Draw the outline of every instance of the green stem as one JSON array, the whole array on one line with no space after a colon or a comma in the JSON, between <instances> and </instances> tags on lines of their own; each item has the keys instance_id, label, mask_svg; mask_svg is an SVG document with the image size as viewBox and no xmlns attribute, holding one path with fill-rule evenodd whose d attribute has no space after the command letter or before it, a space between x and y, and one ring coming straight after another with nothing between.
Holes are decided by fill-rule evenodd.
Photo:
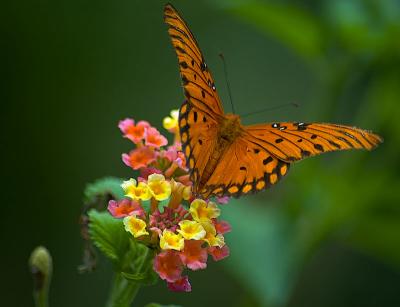
<instances>
[{"instance_id":1,"label":"green stem","mask_svg":"<svg viewBox=\"0 0 400 307\"><path fill-rule=\"evenodd\" d=\"M35 305L37 307L48 307L48 291L47 287L44 287L44 288L38 291L34 291L34 295L33 293Z\"/></svg>"},{"instance_id":2,"label":"green stem","mask_svg":"<svg viewBox=\"0 0 400 307\"><path fill-rule=\"evenodd\" d=\"M126 279L120 272L116 272L114 277L110 294L109 299L106 306L109 307L121 307L130 306L134 299L139 289L140 285L139 283L133 282Z\"/></svg>"},{"instance_id":3,"label":"green stem","mask_svg":"<svg viewBox=\"0 0 400 307\"><path fill-rule=\"evenodd\" d=\"M139 282L135 282L127 279L123 276L121 272L115 272L114 277L111 288L108 301L105 307L128 307L132 304L141 285ZM153 256L149 248L146 248L143 256L142 261L137 268L136 273L142 272L149 269L143 266L150 263L152 263L148 258Z\"/></svg>"},{"instance_id":4,"label":"green stem","mask_svg":"<svg viewBox=\"0 0 400 307\"><path fill-rule=\"evenodd\" d=\"M46 248L42 246L37 246L32 252L29 261L30 270L32 275L34 284L33 287L33 294L35 305L37 307L49 307L48 299L48 295L50 284L52 272L52 258L49 252Z\"/></svg>"}]
</instances>

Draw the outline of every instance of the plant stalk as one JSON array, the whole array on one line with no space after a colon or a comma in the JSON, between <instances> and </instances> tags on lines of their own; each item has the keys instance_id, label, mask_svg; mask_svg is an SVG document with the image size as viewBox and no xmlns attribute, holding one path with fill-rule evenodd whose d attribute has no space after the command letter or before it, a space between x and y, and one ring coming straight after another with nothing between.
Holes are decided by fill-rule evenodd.
<instances>
[{"instance_id":1,"label":"plant stalk","mask_svg":"<svg viewBox=\"0 0 400 307\"><path fill-rule=\"evenodd\" d=\"M134 300L139 290L141 283L132 281L125 278L122 273L117 271L114 275L108 301L105 307L129 307ZM149 268L143 267L147 264L151 264L152 263L148 258L153 256L153 253L151 253L149 248L146 248L141 262L137 269L137 273L143 272Z\"/></svg>"}]
</instances>

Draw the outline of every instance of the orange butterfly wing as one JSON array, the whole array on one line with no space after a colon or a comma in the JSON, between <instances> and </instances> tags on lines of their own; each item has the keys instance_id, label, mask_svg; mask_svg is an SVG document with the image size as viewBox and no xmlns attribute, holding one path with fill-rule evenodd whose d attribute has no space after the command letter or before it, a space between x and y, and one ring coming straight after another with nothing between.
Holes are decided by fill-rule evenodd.
<instances>
[{"instance_id":1,"label":"orange butterfly wing","mask_svg":"<svg viewBox=\"0 0 400 307\"><path fill-rule=\"evenodd\" d=\"M187 102L185 102L180 109L179 123L182 148L186 158L187 164L190 170L190 180L194 183L193 192L195 195L199 195L198 187L201 177L204 172L213 152L214 152L217 144L218 136L218 122L194 105Z\"/></svg>"},{"instance_id":2,"label":"orange butterfly wing","mask_svg":"<svg viewBox=\"0 0 400 307\"><path fill-rule=\"evenodd\" d=\"M237 197L245 194L257 192L276 184L288 171L290 164L310 156L314 156L326 152L353 149L364 149L371 150L383 141L379 136L361 129L342 125L314 123L310 124L302 123L273 123L247 126L242 126L244 132L229 147L222 156L211 177L201 188L200 194L207 198L214 195L221 196L225 195Z\"/></svg>"},{"instance_id":3,"label":"orange butterfly wing","mask_svg":"<svg viewBox=\"0 0 400 307\"><path fill-rule=\"evenodd\" d=\"M248 126L242 126L239 122L237 127L241 132L229 143L224 139L225 125L229 120L228 115L224 114L221 102L216 90L214 82L203 56L193 35L185 22L172 5L166 4L164 12L164 18L169 27L169 33L178 58L184 93L187 99L180 108L179 124L183 150L189 165L194 195L206 198L213 196L237 196L263 190L278 182L287 172L291 163L312 156L325 152L350 149L364 149L371 150L383 141L379 136L360 129L341 125L327 124L283 123L264 124Z\"/></svg>"},{"instance_id":4,"label":"orange butterfly wing","mask_svg":"<svg viewBox=\"0 0 400 307\"><path fill-rule=\"evenodd\" d=\"M237 138L235 140L224 153L215 168L211 176L206 183L202 185L199 192L205 198L212 196L231 196L238 197L242 195L257 192L265 189L278 182L288 171L290 164L277 158L268 151L261 145L249 139L245 132L244 135Z\"/></svg>"},{"instance_id":5,"label":"orange butterfly wing","mask_svg":"<svg viewBox=\"0 0 400 307\"><path fill-rule=\"evenodd\" d=\"M196 41L192 33L183 19L171 4L166 4L164 11L164 19L169 28L168 32L170 36L178 58L182 82L184 89L184 93L190 104L207 114L214 119L218 119L220 115L224 114L223 108L219 97L216 91L215 84L207 65Z\"/></svg>"},{"instance_id":6,"label":"orange butterfly wing","mask_svg":"<svg viewBox=\"0 0 400 307\"><path fill-rule=\"evenodd\" d=\"M250 141L255 142L264 147L265 149L276 157L284 161L289 162L297 161L310 156L314 156L326 152L353 149L365 149L370 150L376 147L383 140L377 135L372 133L358 128L341 125L321 123L273 123L271 124L262 124L246 126L247 137Z\"/></svg>"},{"instance_id":7,"label":"orange butterfly wing","mask_svg":"<svg viewBox=\"0 0 400 307\"><path fill-rule=\"evenodd\" d=\"M207 164L215 147L218 137L218 123L224 113L221 101L216 91L215 83L209 70L195 38L183 19L171 4L166 4L164 11L164 19L169 28L168 31L178 59L183 88L187 100L183 104L180 109L179 116L179 125L183 151L184 151L190 171L190 177L194 185L193 189L195 194L198 194L197 188L200 177L204 172Z\"/></svg>"}]
</instances>

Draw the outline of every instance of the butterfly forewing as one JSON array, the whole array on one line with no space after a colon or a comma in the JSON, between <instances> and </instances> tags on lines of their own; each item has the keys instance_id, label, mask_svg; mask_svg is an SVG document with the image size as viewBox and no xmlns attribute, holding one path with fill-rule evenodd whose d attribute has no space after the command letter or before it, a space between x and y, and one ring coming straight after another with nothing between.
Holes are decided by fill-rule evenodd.
<instances>
[{"instance_id":1,"label":"butterfly forewing","mask_svg":"<svg viewBox=\"0 0 400 307\"><path fill-rule=\"evenodd\" d=\"M179 64L181 77L185 95L189 102L210 116L216 118L224 113L220 99L216 90L215 83L208 68L203 56L193 35L185 22L172 5L166 4L164 11L164 20L169 27L168 31L177 55Z\"/></svg>"},{"instance_id":2,"label":"butterfly forewing","mask_svg":"<svg viewBox=\"0 0 400 307\"><path fill-rule=\"evenodd\" d=\"M211 154L214 150L217 138L217 129L218 125L216 121L206 113L189 103L186 102L180 107L179 120L180 135L182 144L182 149L185 155L190 172L192 182L199 182L201 174L203 174ZM194 193L198 193L197 189L197 185L194 185Z\"/></svg>"},{"instance_id":3,"label":"butterfly forewing","mask_svg":"<svg viewBox=\"0 0 400 307\"><path fill-rule=\"evenodd\" d=\"M307 157L317 155L326 152L351 149L365 149L370 150L376 147L382 140L379 136L361 129L342 125L315 123L308 124L304 123L273 123L271 124L260 124L245 127L248 134L248 139L264 148L280 159L288 162L300 160Z\"/></svg>"}]
</instances>

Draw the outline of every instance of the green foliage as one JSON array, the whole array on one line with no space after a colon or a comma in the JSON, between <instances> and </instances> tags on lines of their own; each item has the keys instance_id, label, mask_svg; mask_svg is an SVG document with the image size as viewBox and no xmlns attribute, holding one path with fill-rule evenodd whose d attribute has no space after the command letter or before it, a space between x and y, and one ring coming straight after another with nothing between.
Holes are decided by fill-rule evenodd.
<instances>
[{"instance_id":1,"label":"green foliage","mask_svg":"<svg viewBox=\"0 0 400 307\"><path fill-rule=\"evenodd\" d=\"M101 196L111 195L114 199L120 199L124 197L124 192L121 187L122 179L117 178L113 177L105 177L97 180L93 183L87 185L84 192L85 201L90 202L94 200L98 197Z\"/></svg>"},{"instance_id":2,"label":"green foliage","mask_svg":"<svg viewBox=\"0 0 400 307\"><path fill-rule=\"evenodd\" d=\"M223 212L223 217L232 223L233 231L228 237L232 255L225 262L230 271L258 297L263 305L280 306L287 304L294 285L302 269L323 243L332 240L340 241L379 259L395 268L400 268L400 211L398 207L400 196L397 192L400 187L398 162L400 137L398 103L400 99L399 75L400 63L400 4L390 0L376 2L357 0L321 1L308 8L299 4L282 4L276 1L223 1L221 7L235 16L278 40L309 63L324 87L322 95L315 95L318 118L331 117L339 110L352 110L353 114L344 113L347 117L339 116L339 120L356 123L365 128L372 128L385 138L385 142L376 151L369 153L343 153L341 159L333 154L318 165L317 159L309 161L289 175L293 185L286 188L278 200L265 200L273 191L265 192L253 198L243 198L231 202L233 206Z\"/></svg>"},{"instance_id":3,"label":"green foliage","mask_svg":"<svg viewBox=\"0 0 400 307\"><path fill-rule=\"evenodd\" d=\"M154 257L153 251L144 245L136 242L129 233L125 231L124 226L121 219L116 219L107 212L99 212L92 209L89 213L90 224L89 222L89 232L91 240L114 265L116 271L121 273L126 279L143 284L154 284L157 280L156 276L152 269L152 261Z\"/></svg>"},{"instance_id":4,"label":"green foliage","mask_svg":"<svg viewBox=\"0 0 400 307\"><path fill-rule=\"evenodd\" d=\"M246 284L251 291L256 293L264 304L273 303L278 305L285 303L286 299L294 281L294 277L299 268L300 260L303 256L303 251L297 247L297 242L295 236L295 227L291 222L288 216L286 216L279 210L275 209L271 209L271 203L263 204L269 208L256 208L250 211L248 210L248 206L255 206L254 202L250 204L244 198L236 201L232 200L227 209L223 213L224 218L232 224L233 230L228 236L228 243L231 250L229 258L223 262L236 276Z\"/></svg>"},{"instance_id":5,"label":"green foliage","mask_svg":"<svg viewBox=\"0 0 400 307\"><path fill-rule=\"evenodd\" d=\"M320 56L323 51L325 44L324 30L317 18L305 10L297 6L278 3L255 0L243 2L242 1L230 3L226 3L226 9L245 21L255 26L261 30L273 36L281 41L289 47L295 50L300 54L306 57L313 57Z\"/></svg>"},{"instance_id":6,"label":"green foliage","mask_svg":"<svg viewBox=\"0 0 400 307\"><path fill-rule=\"evenodd\" d=\"M147 307L180 307L180 305L164 305L156 303L150 303L144 306Z\"/></svg>"},{"instance_id":7,"label":"green foliage","mask_svg":"<svg viewBox=\"0 0 400 307\"><path fill-rule=\"evenodd\" d=\"M154 255L154 251L142 244L137 243L125 229L121 219L116 219L107 212L99 212L93 209L89 213L89 231L90 237L93 242L106 257L113 263L115 274L113 283L107 307L108 306L130 306L137 292L140 285L150 285L155 283L159 280L152 266Z\"/></svg>"},{"instance_id":8,"label":"green foliage","mask_svg":"<svg viewBox=\"0 0 400 307\"><path fill-rule=\"evenodd\" d=\"M89 224L89 233L92 241L104 254L108 258L118 267L120 267L127 251L130 250L131 244L129 234L125 230L121 219L116 219L107 212L99 212L93 209L88 212L90 221Z\"/></svg>"}]
</instances>

